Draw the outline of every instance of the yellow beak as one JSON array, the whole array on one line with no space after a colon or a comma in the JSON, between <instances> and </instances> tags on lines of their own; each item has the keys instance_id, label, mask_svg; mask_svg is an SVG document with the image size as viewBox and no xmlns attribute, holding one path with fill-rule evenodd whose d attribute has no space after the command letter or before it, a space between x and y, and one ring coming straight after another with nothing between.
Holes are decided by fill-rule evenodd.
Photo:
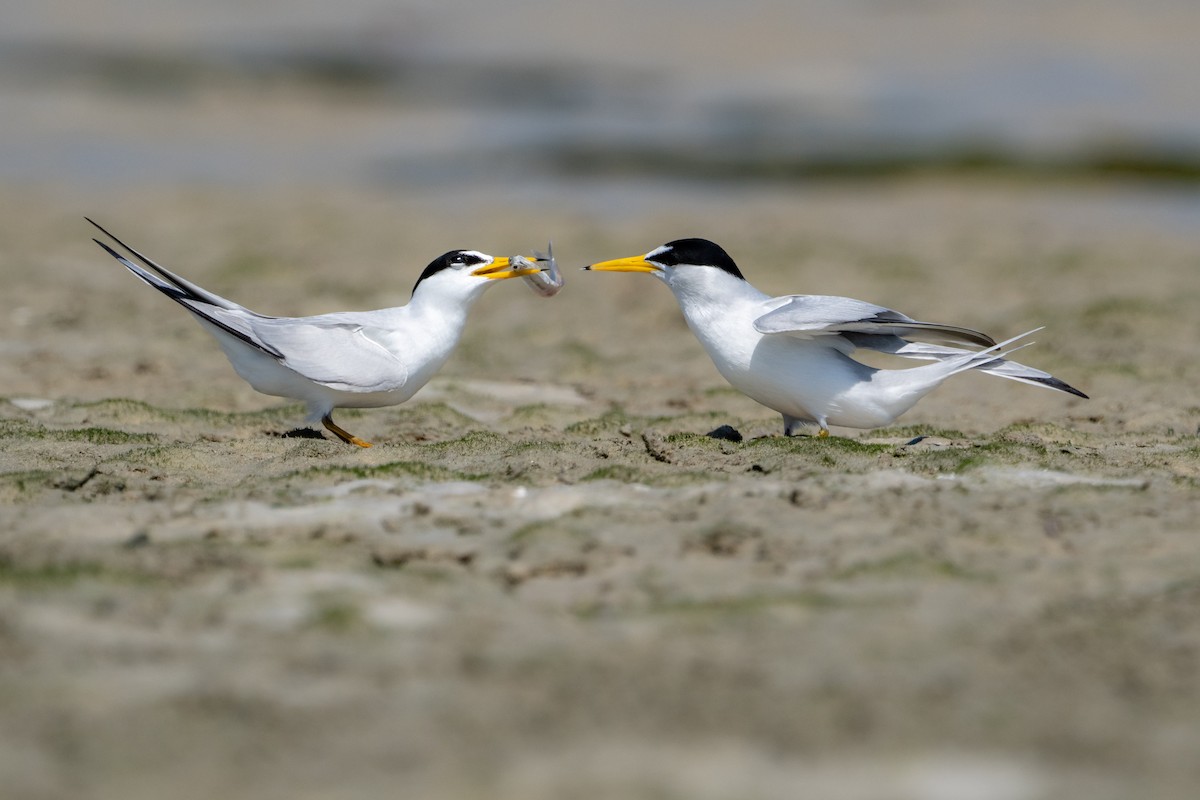
<instances>
[{"instance_id":1,"label":"yellow beak","mask_svg":"<svg viewBox=\"0 0 1200 800\"><path fill-rule=\"evenodd\" d=\"M585 267L586 270L599 271L638 272L657 273L662 271L661 267L648 262L643 255L635 256L611 260L598 263Z\"/></svg>"},{"instance_id":2,"label":"yellow beak","mask_svg":"<svg viewBox=\"0 0 1200 800\"><path fill-rule=\"evenodd\" d=\"M494 280L499 280L535 274L542 270L537 267L524 267L510 270L510 259L506 257L495 257L491 264L474 270L471 274ZM523 257L528 262L537 262L536 258L531 257L527 258Z\"/></svg>"}]
</instances>

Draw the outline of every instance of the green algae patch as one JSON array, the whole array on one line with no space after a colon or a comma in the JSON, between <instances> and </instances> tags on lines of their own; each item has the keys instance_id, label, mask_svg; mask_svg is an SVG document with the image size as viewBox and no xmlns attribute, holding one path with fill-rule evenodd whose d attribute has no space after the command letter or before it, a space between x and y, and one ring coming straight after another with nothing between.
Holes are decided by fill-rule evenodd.
<instances>
[{"instance_id":1,"label":"green algae patch","mask_svg":"<svg viewBox=\"0 0 1200 800\"><path fill-rule=\"evenodd\" d=\"M1028 445L1000 439L957 446L915 449L898 447L894 456L913 472L928 474L959 474L985 466L1010 466L1022 464L1031 464L1040 467L1047 466L1044 456L1046 451L1042 445Z\"/></svg>"},{"instance_id":2,"label":"green algae patch","mask_svg":"<svg viewBox=\"0 0 1200 800\"><path fill-rule=\"evenodd\" d=\"M728 480L728 476L722 472L711 472L695 470L670 470L653 476L648 480L650 486L665 488L676 488L701 485L709 483Z\"/></svg>"},{"instance_id":3,"label":"green algae patch","mask_svg":"<svg viewBox=\"0 0 1200 800\"><path fill-rule=\"evenodd\" d=\"M563 432L569 435L592 437L616 434L628 437L641 433L657 433L665 441L674 436L694 436L705 438L702 434L681 429L705 429L716 426L719 421L727 419L729 415L719 412L695 412L672 416L632 416L620 409L613 409L598 417L578 421L567 426Z\"/></svg>"},{"instance_id":4,"label":"green algae patch","mask_svg":"<svg viewBox=\"0 0 1200 800\"><path fill-rule=\"evenodd\" d=\"M774 450L808 454L820 454L839 453L853 455L877 456L892 452L894 445L868 442L862 440L835 436L824 437L812 436L769 436L743 442L741 446L747 449Z\"/></svg>"},{"instance_id":5,"label":"green algae patch","mask_svg":"<svg viewBox=\"0 0 1200 800\"><path fill-rule=\"evenodd\" d=\"M786 607L819 610L842 608L862 604L849 602L830 593L814 590L805 590L797 592L734 595L722 598L710 598L667 600L656 603L649 609L650 613L705 617L740 616L757 614L776 608Z\"/></svg>"},{"instance_id":6,"label":"green algae patch","mask_svg":"<svg viewBox=\"0 0 1200 800\"><path fill-rule=\"evenodd\" d=\"M869 436L872 440L878 439L891 438L903 439L909 441L922 437L933 437L950 440L968 440L968 436L960 431L953 429L945 429L927 424L914 424L881 428L870 431Z\"/></svg>"},{"instance_id":7,"label":"green algae patch","mask_svg":"<svg viewBox=\"0 0 1200 800\"><path fill-rule=\"evenodd\" d=\"M654 480L648 473L632 466L621 464L611 464L596 469L581 478L583 482L610 480L625 483L632 483L649 484Z\"/></svg>"},{"instance_id":8,"label":"green algae patch","mask_svg":"<svg viewBox=\"0 0 1200 800\"><path fill-rule=\"evenodd\" d=\"M654 472L623 464L610 464L593 470L580 478L580 482L610 481L664 488L674 488L699 485L727 480L727 476L717 471L708 471L673 469L664 469Z\"/></svg>"},{"instance_id":9,"label":"green algae patch","mask_svg":"<svg viewBox=\"0 0 1200 800\"><path fill-rule=\"evenodd\" d=\"M311 627L333 633L348 633L363 627L365 623L362 607L347 599L332 597L327 597L320 600L309 616L308 622Z\"/></svg>"},{"instance_id":10,"label":"green algae patch","mask_svg":"<svg viewBox=\"0 0 1200 800\"><path fill-rule=\"evenodd\" d=\"M570 450L574 447L573 443L543 440L522 440L510 445L508 453L513 454L525 454L542 452L551 453L562 453Z\"/></svg>"},{"instance_id":11,"label":"green algae patch","mask_svg":"<svg viewBox=\"0 0 1200 800\"><path fill-rule=\"evenodd\" d=\"M97 426L91 426L80 428L52 428L22 420L0 420L0 439L17 439L63 441L80 441L99 445L155 443L160 439L156 434L135 433Z\"/></svg>"},{"instance_id":12,"label":"green algae patch","mask_svg":"<svg viewBox=\"0 0 1200 800\"><path fill-rule=\"evenodd\" d=\"M561 411L561 407L545 403L533 403L516 407L506 419L510 423L529 421L527 422L538 421Z\"/></svg>"},{"instance_id":13,"label":"green algae patch","mask_svg":"<svg viewBox=\"0 0 1200 800\"><path fill-rule=\"evenodd\" d=\"M286 425L304 417L303 405L291 404L253 411L239 412L230 412L204 408L166 408L127 398L110 398L94 402L73 404L70 408L105 418L145 420L157 420L176 423L196 422L224 426L257 425L267 423Z\"/></svg>"},{"instance_id":14,"label":"green algae patch","mask_svg":"<svg viewBox=\"0 0 1200 800\"><path fill-rule=\"evenodd\" d=\"M508 451L510 444L508 439L489 430L476 430L456 439L422 445L420 449L425 453L441 457L475 456L489 452L502 453Z\"/></svg>"},{"instance_id":15,"label":"green algae patch","mask_svg":"<svg viewBox=\"0 0 1200 800\"><path fill-rule=\"evenodd\" d=\"M57 587L86 579L92 579L105 576L112 577L112 573L101 564L93 562L72 562L29 565L18 564L0 554L0 586L11 586L25 588Z\"/></svg>"},{"instance_id":16,"label":"green algae patch","mask_svg":"<svg viewBox=\"0 0 1200 800\"><path fill-rule=\"evenodd\" d=\"M156 434L142 433L134 433L98 427L89 427L80 429L70 429L52 432L51 438L56 438L63 441L83 441L93 444L105 445L118 444L142 444L158 442L159 438Z\"/></svg>"},{"instance_id":17,"label":"green algae patch","mask_svg":"<svg viewBox=\"0 0 1200 800\"><path fill-rule=\"evenodd\" d=\"M342 476L360 479L413 478L423 481L476 481L478 477L424 462L416 461L397 461L375 465L328 465L316 466L294 473L288 477L298 478L328 476Z\"/></svg>"},{"instance_id":18,"label":"green algae patch","mask_svg":"<svg viewBox=\"0 0 1200 800\"><path fill-rule=\"evenodd\" d=\"M757 449L769 449L808 453L829 452L849 453L855 456L877 456L893 451L894 445L881 444L844 437L763 437L759 439L752 439L743 444L744 447L757 447Z\"/></svg>"},{"instance_id":19,"label":"green algae patch","mask_svg":"<svg viewBox=\"0 0 1200 800\"><path fill-rule=\"evenodd\" d=\"M664 437L667 443L679 447L692 448L697 450L711 452L715 454L724 452L722 447L726 446L727 440L718 439L704 434L683 432L669 434Z\"/></svg>"},{"instance_id":20,"label":"green algae patch","mask_svg":"<svg viewBox=\"0 0 1200 800\"><path fill-rule=\"evenodd\" d=\"M162 577L138 568L138 564L110 563L102 556L96 559L74 557L70 558L37 556L24 561L7 552L0 552L0 586L28 590L48 589L54 590L84 582L100 582L116 584L145 584L157 582Z\"/></svg>"},{"instance_id":21,"label":"green algae patch","mask_svg":"<svg viewBox=\"0 0 1200 800\"><path fill-rule=\"evenodd\" d=\"M165 408L126 398L112 398L94 402L73 404L59 408L53 419L56 424L73 426L78 429L121 430L132 428L142 432L129 435L143 437L142 442L158 441L162 438L172 439L216 435L224 436L235 435L246 436L247 432L262 429L280 432L293 429L304 419L304 408L294 404L244 412L233 412L202 408ZM101 439L100 443L114 443L114 437L93 433L92 440Z\"/></svg>"},{"instance_id":22,"label":"green algae patch","mask_svg":"<svg viewBox=\"0 0 1200 800\"><path fill-rule=\"evenodd\" d=\"M748 467L753 471L760 472L792 471L796 469L816 468L822 471L841 471L849 473L861 473L879 465L882 459L890 460L895 449L893 445L871 443L840 437L794 437L773 436L752 440L735 446L740 448L736 452L744 458L752 458L755 462Z\"/></svg>"},{"instance_id":23,"label":"green algae patch","mask_svg":"<svg viewBox=\"0 0 1200 800\"><path fill-rule=\"evenodd\" d=\"M967 569L953 561L942 557L932 557L916 552L902 552L879 560L862 562L848 566L835 572L830 576L833 580L844 581L865 578L899 577L908 578L925 578L932 577L965 580L994 580L992 575Z\"/></svg>"}]
</instances>

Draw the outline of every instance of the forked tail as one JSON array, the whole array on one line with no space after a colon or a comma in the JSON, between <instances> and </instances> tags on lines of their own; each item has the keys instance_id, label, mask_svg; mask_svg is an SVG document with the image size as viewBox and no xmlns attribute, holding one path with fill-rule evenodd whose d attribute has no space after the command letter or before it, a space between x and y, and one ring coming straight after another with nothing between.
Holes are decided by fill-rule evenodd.
<instances>
[{"instance_id":1,"label":"forked tail","mask_svg":"<svg viewBox=\"0 0 1200 800\"><path fill-rule=\"evenodd\" d=\"M922 342L909 342L896 337L874 337L870 340L854 341L860 346L910 359L936 361L949 368L946 376L970 369L1036 386L1053 389L1087 399L1088 395L1048 373L1007 359L1008 354L1034 343L1027 343L1000 355L996 351L1043 328L1037 328L983 350L969 351L960 348Z\"/></svg>"}]
</instances>

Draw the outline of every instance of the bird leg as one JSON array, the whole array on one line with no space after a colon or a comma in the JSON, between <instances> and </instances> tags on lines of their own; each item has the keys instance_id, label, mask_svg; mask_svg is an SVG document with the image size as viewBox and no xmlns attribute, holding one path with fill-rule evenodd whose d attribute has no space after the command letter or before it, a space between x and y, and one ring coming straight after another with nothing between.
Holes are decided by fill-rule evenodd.
<instances>
[{"instance_id":1,"label":"bird leg","mask_svg":"<svg viewBox=\"0 0 1200 800\"><path fill-rule=\"evenodd\" d=\"M788 437L793 436L797 429L808 423L804 420L784 414L783 416L784 424L784 435ZM830 434L823 420L819 420L815 423L819 426L819 430L816 436L818 438L828 438Z\"/></svg>"},{"instance_id":2,"label":"bird leg","mask_svg":"<svg viewBox=\"0 0 1200 800\"><path fill-rule=\"evenodd\" d=\"M344 442L364 448L370 448L372 444L353 435L341 428L333 422L331 414L326 414L321 420L324 426Z\"/></svg>"},{"instance_id":3,"label":"bird leg","mask_svg":"<svg viewBox=\"0 0 1200 800\"><path fill-rule=\"evenodd\" d=\"M825 416L818 416L815 423L819 426L819 430L817 434L817 437L822 439L830 437L830 433L827 427L827 422Z\"/></svg>"}]
</instances>

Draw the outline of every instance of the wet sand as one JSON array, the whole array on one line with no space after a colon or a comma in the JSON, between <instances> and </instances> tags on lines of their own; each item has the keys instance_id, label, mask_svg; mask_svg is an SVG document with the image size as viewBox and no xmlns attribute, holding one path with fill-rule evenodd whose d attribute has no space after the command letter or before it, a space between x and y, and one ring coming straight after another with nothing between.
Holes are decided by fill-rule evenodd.
<instances>
[{"instance_id":1,"label":"wet sand","mask_svg":"<svg viewBox=\"0 0 1200 800\"><path fill-rule=\"evenodd\" d=\"M370 793L422 798L916 798L1185 797L1200 778L1200 561L1196 561L1200 407L1196 401L1200 242L1157 195L1106 186L963 181L901 181L738 193L645 213L608 215L345 191L123 190L80 194L48 188L0 192L0 439L0 771L9 797L361 797ZM727 388L683 324L669 292L646 276L580 274L572 266L638 252L685 234L721 241L764 291L845 294L1005 337L1046 324L1022 359L1088 391L1090 402L976 374L953 379L889 430L784 439L778 417ZM182 275L264 313L301 314L403 303L423 264L453 246L516 254L553 239L570 283L550 301L513 282L493 288L478 305L460 349L440 376L404 407L338 414L341 424L377 445L364 451L327 439L280 438L303 414L245 387L201 328L93 246L84 213ZM739 443L705 435L726 424L743 434Z\"/></svg>"}]
</instances>

